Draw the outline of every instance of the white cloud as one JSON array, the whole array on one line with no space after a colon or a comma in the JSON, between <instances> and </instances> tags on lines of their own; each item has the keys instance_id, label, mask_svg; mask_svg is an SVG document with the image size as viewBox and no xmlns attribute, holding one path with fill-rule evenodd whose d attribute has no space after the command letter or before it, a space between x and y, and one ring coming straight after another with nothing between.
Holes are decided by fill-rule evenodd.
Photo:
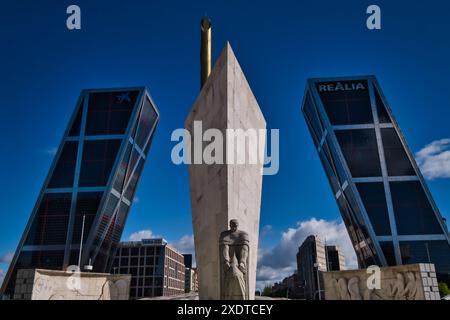
<instances>
[{"instance_id":1,"label":"white cloud","mask_svg":"<svg viewBox=\"0 0 450 320\"><path fill-rule=\"evenodd\" d=\"M132 233L129 237L129 241L140 241L144 239L148 239L157 237L156 234L155 236L151 230L142 230Z\"/></svg>"},{"instance_id":2,"label":"white cloud","mask_svg":"<svg viewBox=\"0 0 450 320\"><path fill-rule=\"evenodd\" d=\"M170 244L182 254L192 254L193 260L193 266L197 265L196 264L195 255L195 251L194 236L192 235L183 235L178 241L171 243Z\"/></svg>"},{"instance_id":3,"label":"white cloud","mask_svg":"<svg viewBox=\"0 0 450 320\"><path fill-rule=\"evenodd\" d=\"M260 234L261 238L263 238L272 233L273 227L272 225L265 225L261 230Z\"/></svg>"},{"instance_id":4,"label":"white cloud","mask_svg":"<svg viewBox=\"0 0 450 320\"><path fill-rule=\"evenodd\" d=\"M450 139L443 139L434 141L426 146L416 153L416 159L422 173L426 178L431 180L439 178L450 178Z\"/></svg>"},{"instance_id":5,"label":"white cloud","mask_svg":"<svg viewBox=\"0 0 450 320\"><path fill-rule=\"evenodd\" d=\"M3 263L8 264L12 261L14 254L13 252L9 252L0 256L0 263Z\"/></svg>"},{"instance_id":6,"label":"white cloud","mask_svg":"<svg viewBox=\"0 0 450 320\"><path fill-rule=\"evenodd\" d=\"M346 258L346 264L348 269L353 269L357 268L357 262L356 255L350 241L347 231L343 222L320 220L313 218L309 220L298 222L296 228L290 228L281 234L281 238L278 244L274 247L270 249L259 249L257 279L260 290L267 283L272 283L278 281L291 274L296 270L296 255L298 248L308 235L316 235L327 242L327 244L339 246Z\"/></svg>"},{"instance_id":7,"label":"white cloud","mask_svg":"<svg viewBox=\"0 0 450 320\"><path fill-rule=\"evenodd\" d=\"M140 202L140 198L137 196L135 196L133 200L133 203L139 203Z\"/></svg>"},{"instance_id":8,"label":"white cloud","mask_svg":"<svg viewBox=\"0 0 450 320\"><path fill-rule=\"evenodd\" d=\"M177 241L170 244L174 247L179 251L184 254L194 254L195 252L194 238L193 235L185 235L182 237Z\"/></svg>"}]
</instances>

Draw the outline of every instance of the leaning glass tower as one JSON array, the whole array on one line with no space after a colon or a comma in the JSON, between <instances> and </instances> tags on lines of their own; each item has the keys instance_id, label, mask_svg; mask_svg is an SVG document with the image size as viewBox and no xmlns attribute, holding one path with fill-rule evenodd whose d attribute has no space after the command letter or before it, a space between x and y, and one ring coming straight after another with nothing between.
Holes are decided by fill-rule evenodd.
<instances>
[{"instance_id":1,"label":"leaning glass tower","mask_svg":"<svg viewBox=\"0 0 450 320\"><path fill-rule=\"evenodd\" d=\"M382 266L418 263L434 263L440 276L448 277L450 273L450 242L447 227L435 203L375 77L371 76L357 77L308 79L302 110L315 145L358 258L359 265L363 268L374 264Z\"/></svg>"},{"instance_id":2,"label":"leaning glass tower","mask_svg":"<svg viewBox=\"0 0 450 320\"><path fill-rule=\"evenodd\" d=\"M10 296L14 291L16 271L20 269L32 269L36 268L64 270L71 265L79 265L80 247L82 247L81 266L91 263L95 272L109 272L136 190L159 118L159 114L146 89L140 88L128 88L82 91L75 109L33 210L3 284L2 292ZM82 246L80 246L84 219Z\"/></svg>"}]
</instances>

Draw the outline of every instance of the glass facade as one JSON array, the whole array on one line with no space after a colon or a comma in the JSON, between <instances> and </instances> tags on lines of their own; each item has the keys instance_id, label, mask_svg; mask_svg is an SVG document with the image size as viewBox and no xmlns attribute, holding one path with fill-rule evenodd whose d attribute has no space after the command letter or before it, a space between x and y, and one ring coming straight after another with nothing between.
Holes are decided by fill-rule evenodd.
<instances>
[{"instance_id":1,"label":"glass facade","mask_svg":"<svg viewBox=\"0 0 450 320\"><path fill-rule=\"evenodd\" d=\"M37 268L64 270L70 265L77 265L80 251L80 242L83 241L81 266L86 266L90 260L96 272L109 272L136 190L159 117L157 110L145 88L127 88L106 90L83 90L36 204L4 281L2 290L7 296L13 293L17 270ZM84 238L81 238L84 217Z\"/></svg>"},{"instance_id":2,"label":"glass facade","mask_svg":"<svg viewBox=\"0 0 450 320\"><path fill-rule=\"evenodd\" d=\"M374 76L363 77L314 79L308 80L302 111L329 182L357 255L360 267L366 267L372 264L384 266L411 263L435 263L438 275L447 277L450 273L450 242L447 228L431 195L379 86Z\"/></svg>"}]
</instances>

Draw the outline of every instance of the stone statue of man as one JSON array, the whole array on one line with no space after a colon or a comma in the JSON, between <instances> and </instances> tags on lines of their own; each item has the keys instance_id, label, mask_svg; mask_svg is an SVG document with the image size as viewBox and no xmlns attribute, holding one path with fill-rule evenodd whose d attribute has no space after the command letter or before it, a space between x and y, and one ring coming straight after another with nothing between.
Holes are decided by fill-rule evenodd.
<instances>
[{"instance_id":1,"label":"stone statue of man","mask_svg":"<svg viewBox=\"0 0 450 320\"><path fill-rule=\"evenodd\" d=\"M225 231L220 234L220 243L221 283L221 299L226 300L248 300L249 295L248 288L248 277L249 251L249 237L247 233L238 229L238 222L235 218L230 221L230 230Z\"/></svg>"}]
</instances>

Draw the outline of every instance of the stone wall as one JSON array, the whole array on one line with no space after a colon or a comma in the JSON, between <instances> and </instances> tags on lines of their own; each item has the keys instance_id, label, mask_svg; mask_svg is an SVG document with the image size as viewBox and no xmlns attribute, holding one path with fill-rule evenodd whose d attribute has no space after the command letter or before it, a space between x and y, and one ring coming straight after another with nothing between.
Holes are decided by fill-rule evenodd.
<instances>
[{"instance_id":1,"label":"stone wall","mask_svg":"<svg viewBox=\"0 0 450 320\"><path fill-rule=\"evenodd\" d=\"M131 275L118 275L91 273L73 273L61 271L36 269L18 269L15 291L13 298L19 300L119 300L128 300L129 298Z\"/></svg>"},{"instance_id":2,"label":"stone wall","mask_svg":"<svg viewBox=\"0 0 450 320\"><path fill-rule=\"evenodd\" d=\"M327 272L323 272L325 295L325 300L439 300L440 298L434 264L413 264L411 265L405 265L379 268L380 272L380 286L377 288L374 276L376 274L367 269Z\"/></svg>"}]
</instances>

